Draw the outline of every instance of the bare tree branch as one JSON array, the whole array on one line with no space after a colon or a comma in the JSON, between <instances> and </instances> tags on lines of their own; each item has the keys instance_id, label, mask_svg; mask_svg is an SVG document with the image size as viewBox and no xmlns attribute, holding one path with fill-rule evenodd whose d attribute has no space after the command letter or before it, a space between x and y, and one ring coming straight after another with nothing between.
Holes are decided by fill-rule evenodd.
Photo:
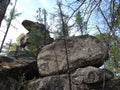
<instances>
[{"instance_id":1,"label":"bare tree branch","mask_svg":"<svg viewBox=\"0 0 120 90\"><path fill-rule=\"evenodd\" d=\"M71 18L72 18L76 11L79 10L80 7L84 4L86 0L84 0L76 9L76 10L74 10L70 17L68 19L67 24Z\"/></svg>"}]
</instances>

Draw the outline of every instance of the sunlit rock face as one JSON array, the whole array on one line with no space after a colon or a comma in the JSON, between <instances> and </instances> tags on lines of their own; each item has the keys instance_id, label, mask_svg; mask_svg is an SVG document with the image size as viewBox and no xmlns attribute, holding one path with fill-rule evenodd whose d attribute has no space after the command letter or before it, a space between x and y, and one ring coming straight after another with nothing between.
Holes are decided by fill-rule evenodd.
<instances>
[{"instance_id":1,"label":"sunlit rock face","mask_svg":"<svg viewBox=\"0 0 120 90\"><path fill-rule=\"evenodd\" d=\"M88 35L83 35L85 36L82 36L66 38L67 48L67 52L69 63L70 70L68 71L73 71L77 69L78 68L89 66L91 66L100 67L108 57L108 55L107 46L99 41L99 40L92 36ZM68 70L67 66L65 48L64 39L59 39L48 45L43 48L42 49L38 56L37 65L38 63L39 73L44 76L49 75L54 75L58 73L66 73Z\"/></svg>"}]
</instances>

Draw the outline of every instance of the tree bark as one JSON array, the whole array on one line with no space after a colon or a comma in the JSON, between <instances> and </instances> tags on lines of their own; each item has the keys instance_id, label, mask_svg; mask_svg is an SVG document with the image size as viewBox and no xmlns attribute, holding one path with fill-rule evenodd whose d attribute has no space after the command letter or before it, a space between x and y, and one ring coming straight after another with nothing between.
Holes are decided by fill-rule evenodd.
<instances>
[{"instance_id":1,"label":"tree bark","mask_svg":"<svg viewBox=\"0 0 120 90\"><path fill-rule=\"evenodd\" d=\"M1 23L3 19L6 12L6 10L10 2L10 0L1 0L0 3L0 25L1 27Z\"/></svg>"}]
</instances>

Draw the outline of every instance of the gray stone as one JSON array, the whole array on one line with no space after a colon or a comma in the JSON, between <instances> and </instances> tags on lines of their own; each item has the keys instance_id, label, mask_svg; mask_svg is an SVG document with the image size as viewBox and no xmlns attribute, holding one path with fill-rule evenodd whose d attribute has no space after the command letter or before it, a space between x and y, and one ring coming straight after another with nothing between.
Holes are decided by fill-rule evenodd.
<instances>
[{"instance_id":1,"label":"gray stone","mask_svg":"<svg viewBox=\"0 0 120 90\"><path fill-rule=\"evenodd\" d=\"M112 89L110 90L120 90L120 78L116 77L118 78L114 78L110 80L107 82L106 81L106 86L108 86Z\"/></svg>"},{"instance_id":2,"label":"gray stone","mask_svg":"<svg viewBox=\"0 0 120 90\"><path fill-rule=\"evenodd\" d=\"M99 83L105 81L107 81L113 78L114 76L114 74L110 71L106 69L100 69L95 67L89 66L88 67L82 68L77 69L72 76L75 83L78 84L81 82L81 83L90 84Z\"/></svg>"},{"instance_id":3,"label":"gray stone","mask_svg":"<svg viewBox=\"0 0 120 90\"><path fill-rule=\"evenodd\" d=\"M99 41L99 40L92 36L88 35L84 35L84 36L71 37L66 39L67 44L67 48L69 64L70 70L68 71L73 71L77 69L78 68L89 66L91 66L100 67L108 57L108 55L107 46ZM68 70L67 66L65 48L64 39L58 39L52 43L43 47L38 56L37 65L38 63L39 73L44 76L58 74L62 73L66 73Z\"/></svg>"},{"instance_id":4,"label":"gray stone","mask_svg":"<svg viewBox=\"0 0 120 90\"><path fill-rule=\"evenodd\" d=\"M18 81L12 78L3 76L0 75L0 90L21 90L21 86L18 82Z\"/></svg>"},{"instance_id":5,"label":"gray stone","mask_svg":"<svg viewBox=\"0 0 120 90\"><path fill-rule=\"evenodd\" d=\"M11 57L5 56L0 56L0 63L5 62L9 62L7 63L11 62L11 63L15 61L15 59Z\"/></svg>"},{"instance_id":6,"label":"gray stone","mask_svg":"<svg viewBox=\"0 0 120 90\"><path fill-rule=\"evenodd\" d=\"M31 62L25 65L26 64L18 66L7 69L2 70L0 73L0 75L7 76L5 77L10 77L15 79L18 80L22 79L23 76L25 80L30 80L36 77L39 77L40 76L37 68L37 64L36 61L32 61L34 62Z\"/></svg>"},{"instance_id":7,"label":"gray stone","mask_svg":"<svg viewBox=\"0 0 120 90\"><path fill-rule=\"evenodd\" d=\"M29 34L27 32L27 34L22 36L20 39L20 48L25 48L25 46L30 44L31 43L29 39Z\"/></svg>"},{"instance_id":8,"label":"gray stone","mask_svg":"<svg viewBox=\"0 0 120 90\"><path fill-rule=\"evenodd\" d=\"M28 90L70 90L69 88L69 84L68 75L66 74L62 75L58 75L50 76L42 78L41 78L34 80L33 80L28 83ZM76 76L76 77L71 75L72 76L71 79L71 84L72 90L120 90L119 88L120 86L120 79L107 80L107 81L99 83L98 82L89 84L81 83L83 82L75 83L77 82L73 79L77 78L75 77L79 78L77 79L82 78L77 75Z\"/></svg>"},{"instance_id":9,"label":"gray stone","mask_svg":"<svg viewBox=\"0 0 120 90\"><path fill-rule=\"evenodd\" d=\"M29 51L23 51L17 50L19 51L11 51L8 53L8 57L11 57L16 58L16 61L26 61L31 62L32 61L36 61L36 59L31 56L30 55L28 52Z\"/></svg>"},{"instance_id":10,"label":"gray stone","mask_svg":"<svg viewBox=\"0 0 120 90\"><path fill-rule=\"evenodd\" d=\"M40 79L34 80L35 81L30 81L28 84L28 90L71 90L69 88L69 84L67 75L59 75L61 76L58 75L56 76L51 76ZM81 87L78 86L71 82L72 84L72 90L87 90L89 89L85 88L86 87L81 85Z\"/></svg>"}]
</instances>

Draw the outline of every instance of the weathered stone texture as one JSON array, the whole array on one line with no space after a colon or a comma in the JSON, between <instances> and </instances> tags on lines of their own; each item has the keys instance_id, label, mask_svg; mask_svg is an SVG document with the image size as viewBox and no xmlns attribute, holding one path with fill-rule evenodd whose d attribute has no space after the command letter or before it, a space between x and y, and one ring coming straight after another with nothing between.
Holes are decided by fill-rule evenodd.
<instances>
[{"instance_id":1,"label":"weathered stone texture","mask_svg":"<svg viewBox=\"0 0 120 90\"><path fill-rule=\"evenodd\" d=\"M106 46L97 39L95 37L88 35L84 35L86 36L71 37L66 39L67 45L68 58L69 62L70 70L73 71L77 69L78 68L89 66L91 66L100 67L108 57L108 54ZM42 75L51 75L61 73L66 73L68 70L67 66L65 48L64 39L60 39L44 47L41 51L38 56L38 60L37 61L39 69L39 73Z\"/></svg>"}]
</instances>

